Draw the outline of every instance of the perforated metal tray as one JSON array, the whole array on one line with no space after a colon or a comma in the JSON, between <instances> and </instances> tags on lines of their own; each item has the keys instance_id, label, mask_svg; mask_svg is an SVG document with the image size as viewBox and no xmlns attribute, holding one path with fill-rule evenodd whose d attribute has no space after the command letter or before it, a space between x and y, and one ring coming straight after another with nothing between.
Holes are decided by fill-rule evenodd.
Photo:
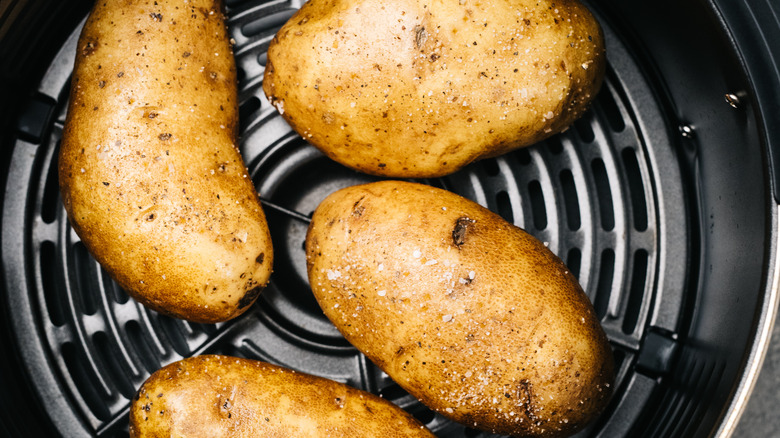
<instances>
[{"instance_id":1,"label":"perforated metal tray","mask_svg":"<svg viewBox=\"0 0 780 438\"><path fill-rule=\"evenodd\" d=\"M59 196L55 159L65 116L67 91L80 26L72 31L21 112L3 200L3 266L11 327L34 393L58 432L65 436L126 436L128 403L140 385L156 369L180 358L205 353L220 353L259 359L343 382L382 395L413 414L441 437L480 437L489 435L453 423L422 406L346 342L321 312L307 285L303 244L309 215L326 195L342 187L375 180L330 161L291 130L264 98L261 88L266 49L274 33L300 5L300 1L233 1L228 2L229 25L239 72L241 151L265 206L275 249L275 266L271 283L250 311L233 321L212 326L166 318L135 303L115 284L88 253L68 224ZM615 352L617 375L615 396L602 417L577 436L686 436L708 412L707 397L721 394L722 379L731 378L735 365L723 356L688 348L686 340L706 272L700 268L710 256L702 235L713 222L702 209L711 194L698 192L698 160L697 127L672 113L659 72L648 70L640 48L633 45L630 30L599 14L606 35L608 69L604 87L590 110L567 131L539 144L497 158L475 163L455 175L420 182L442 187L481 203L542 240L569 265L593 302ZM659 419L655 428L645 426Z\"/></svg>"}]
</instances>

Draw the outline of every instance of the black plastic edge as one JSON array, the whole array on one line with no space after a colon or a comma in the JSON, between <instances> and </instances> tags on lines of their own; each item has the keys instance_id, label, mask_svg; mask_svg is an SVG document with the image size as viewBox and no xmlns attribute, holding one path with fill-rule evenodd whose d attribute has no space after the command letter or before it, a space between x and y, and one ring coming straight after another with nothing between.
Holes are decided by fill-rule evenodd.
<instances>
[{"instance_id":1,"label":"black plastic edge","mask_svg":"<svg viewBox=\"0 0 780 438\"><path fill-rule=\"evenodd\" d=\"M51 124L51 119L54 115L57 103L53 98L40 94L36 94L24 103L17 119L16 125L17 135L22 139L36 144L41 142L45 135L47 129Z\"/></svg>"}]
</instances>

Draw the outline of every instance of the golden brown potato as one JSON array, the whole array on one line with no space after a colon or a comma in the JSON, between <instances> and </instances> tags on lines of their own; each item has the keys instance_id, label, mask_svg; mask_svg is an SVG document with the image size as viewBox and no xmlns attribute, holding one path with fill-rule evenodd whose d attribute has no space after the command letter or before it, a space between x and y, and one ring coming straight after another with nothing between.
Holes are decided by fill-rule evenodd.
<instances>
[{"instance_id":1,"label":"golden brown potato","mask_svg":"<svg viewBox=\"0 0 780 438\"><path fill-rule=\"evenodd\" d=\"M236 145L238 115L236 70L219 1L166 2L109 0L97 2L80 36L65 127L59 157L59 179L63 202L71 223L90 253L129 294L149 307L166 314L199 322L221 322L241 314L253 303L270 277L273 256L269 231L257 194Z\"/></svg>"},{"instance_id":2,"label":"golden brown potato","mask_svg":"<svg viewBox=\"0 0 780 438\"><path fill-rule=\"evenodd\" d=\"M430 437L435 436L409 414L390 402L377 396L328 379L300 373L259 361L214 355L185 359L167 366L153 374L140 389L130 408L130 437L208 437L212 438L269 437Z\"/></svg>"},{"instance_id":3,"label":"golden brown potato","mask_svg":"<svg viewBox=\"0 0 780 438\"><path fill-rule=\"evenodd\" d=\"M270 45L263 87L269 100L300 135L339 163L367 173L395 177L433 177L449 174L478 159L499 155L536 142L564 129L583 113L600 88L605 68L605 48L600 26L591 13L576 0L509 0L487 1L463 0L310 0L282 27Z\"/></svg>"},{"instance_id":4,"label":"golden brown potato","mask_svg":"<svg viewBox=\"0 0 780 438\"><path fill-rule=\"evenodd\" d=\"M613 374L612 351L590 302L565 264L538 240L479 205L445 190L407 182L385 181L346 188L329 195L315 211L306 240L309 279L315 295L324 312L346 338L407 391L434 410L458 422L497 433L524 436L561 437L581 429L602 410L610 397Z\"/></svg>"}]
</instances>

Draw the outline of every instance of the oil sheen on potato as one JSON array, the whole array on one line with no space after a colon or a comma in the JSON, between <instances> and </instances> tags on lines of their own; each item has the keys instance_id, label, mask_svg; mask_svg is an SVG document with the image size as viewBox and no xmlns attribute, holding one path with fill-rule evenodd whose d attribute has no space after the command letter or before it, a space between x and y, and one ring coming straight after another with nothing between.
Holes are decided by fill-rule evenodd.
<instances>
[{"instance_id":1,"label":"oil sheen on potato","mask_svg":"<svg viewBox=\"0 0 780 438\"><path fill-rule=\"evenodd\" d=\"M259 200L236 144L238 119L236 71L220 2L202 0L180 1L98 0L85 24L78 43L68 109L59 156L59 179L62 198L69 220L85 247L120 286L138 301L161 313L198 322L217 322L233 318L248 309L269 280L273 258L270 236Z\"/></svg>"},{"instance_id":2,"label":"oil sheen on potato","mask_svg":"<svg viewBox=\"0 0 780 438\"><path fill-rule=\"evenodd\" d=\"M592 306L577 281L562 262L543 243L478 204L444 190L409 182L386 181L350 187L333 193L322 202L313 215L306 242L308 273L312 289L325 314L348 340L407 391L439 413L465 425L497 433L518 436L561 437L576 433L599 414L610 398L613 375L612 350Z\"/></svg>"},{"instance_id":3,"label":"oil sheen on potato","mask_svg":"<svg viewBox=\"0 0 780 438\"><path fill-rule=\"evenodd\" d=\"M185 359L171 364L155 372L141 387L130 408L130 436L134 438L168 437L195 438L314 437L351 438L381 437L392 438L434 438L433 434L411 415L385 399L335 381L298 372L259 361L220 355L207 355Z\"/></svg>"},{"instance_id":4,"label":"oil sheen on potato","mask_svg":"<svg viewBox=\"0 0 780 438\"><path fill-rule=\"evenodd\" d=\"M538 0L310 0L281 28L269 46L263 88L270 102L302 137L337 162L366 173L400 178L448 175L476 160L494 156L537 142L563 130L584 113L600 88L605 69L605 52L602 31L595 17L579 1Z\"/></svg>"}]
</instances>

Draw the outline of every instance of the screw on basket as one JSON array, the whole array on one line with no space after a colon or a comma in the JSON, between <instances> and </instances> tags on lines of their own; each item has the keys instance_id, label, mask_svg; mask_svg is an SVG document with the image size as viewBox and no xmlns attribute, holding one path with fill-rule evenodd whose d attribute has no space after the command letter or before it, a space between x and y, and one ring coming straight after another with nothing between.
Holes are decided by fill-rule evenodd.
<instances>
[{"instance_id":1,"label":"screw on basket","mask_svg":"<svg viewBox=\"0 0 780 438\"><path fill-rule=\"evenodd\" d=\"M725 101L732 107L736 109L740 108L741 104L742 103L739 95L735 93L726 93L724 96Z\"/></svg>"}]
</instances>

